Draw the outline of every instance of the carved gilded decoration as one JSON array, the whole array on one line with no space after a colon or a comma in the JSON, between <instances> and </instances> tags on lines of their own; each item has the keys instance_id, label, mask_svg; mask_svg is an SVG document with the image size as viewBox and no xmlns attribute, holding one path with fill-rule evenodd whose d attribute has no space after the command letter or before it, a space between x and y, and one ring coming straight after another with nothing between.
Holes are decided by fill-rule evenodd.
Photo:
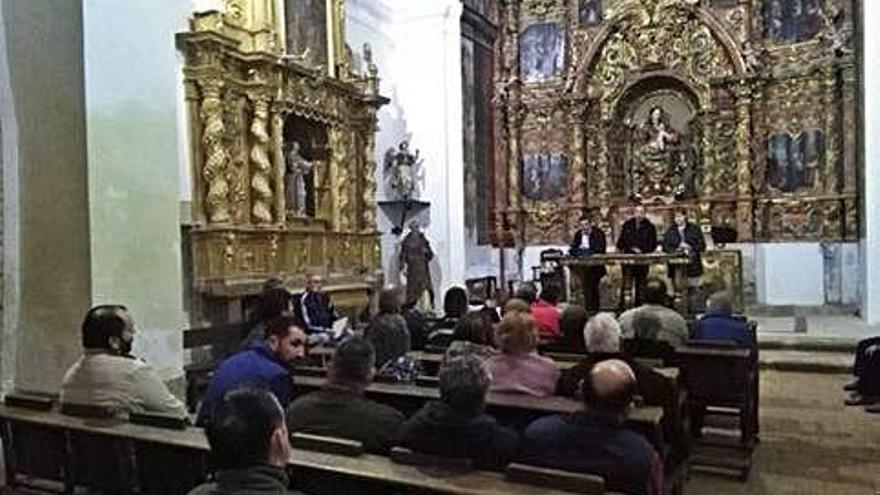
<instances>
[{"instance_id":1,"label":"carved gilded decoration","mask_svg":"<svg viewBox=\"0 0 880 495\"><path fill-rule=\"evenodd\" d=\"M303 65L294 56L286 55L281 26L273 0L226 0L223 11L194 14L189 32L177 34L178 47L184 55L184 83L190 116L191 156L193 167L193 224L189 230L195 289L207 296L233 298L255 293L267 277L281 275L295 280L312 271L323 272L330 287L343 287L348 301L366 301L366 289L380 284L382 279L376 223L375 163L372 157L375 144L376 111L389 100L378 95L378 72L367 47L363 47L367 66L363 73L352 72L351 51L344 44L344 9L342 0L328 0L330 70ZM307 216L287 216L286 198L286 140L298 140L310 153L314 203Z\"/></svg>"},{"instance_id":2,"label":"carved gilded decoration","mask_svg":"<svg viewBox=\"0 0 880 495\"><path fill-rule=\"evenodd\" d=\"M583 14L579 0L501 1L496 78L496 108L504 125L496 150L504 174L496 175L496 217L494 239L514 238L532 244L566 242L581 212L592 212L615 236L633 198L639 198L664 225L674 208L686 207L706 229L714 224L737 228L740 240L853 240L858 234L857 111L857 62L852 45L853 4L837 0L814 3L794 19L789 8L779 12L756 0L724 3L692 0L605 0L600 15ZM535 153L566 155L568 161L567 190L563 200L535 200L536 185L526 181L524 163ZM553 24L565 31L565 68L555 78L532 77L553 69L537 65L526 68L530 78L522 78L521 62L536 63L523 49L552 55L559 46L548 33L543 48L532 34L524 48L519 39L532 27ZM650 121L654 106L665 111Z\"/></svg>"}]
</instances>

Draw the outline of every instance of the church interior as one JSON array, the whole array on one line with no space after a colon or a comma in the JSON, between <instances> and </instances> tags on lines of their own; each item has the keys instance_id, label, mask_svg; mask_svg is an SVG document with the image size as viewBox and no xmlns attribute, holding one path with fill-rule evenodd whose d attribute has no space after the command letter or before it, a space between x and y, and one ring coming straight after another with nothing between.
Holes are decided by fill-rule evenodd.
<instances>
[{"instance_id":1,"label":"church interior","mask_svg":"<svg viewBox=\"0 0 880 495\"><path fill-rule=\"evenodd\" d=\"M533 494L880 494L880 32L879 0L0 0L0 403L1 493L206 494L302 493Z\"/></svg>"}]
</instances>

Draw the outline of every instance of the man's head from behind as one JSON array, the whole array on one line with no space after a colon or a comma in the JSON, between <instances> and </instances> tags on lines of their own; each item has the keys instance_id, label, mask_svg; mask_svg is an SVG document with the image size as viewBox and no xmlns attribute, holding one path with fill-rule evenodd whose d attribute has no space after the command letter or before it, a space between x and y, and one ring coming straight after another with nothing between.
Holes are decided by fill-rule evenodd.
<instances>
[{"instance_id":1,"label":"man's head from behind","mask_svg":"<svg viewBox=\"0 0 880 495\"><path fill-rule=\"evenodd\" d=\"M258 318L262 321L267 321L281 316L290 314L292 310L291 295L284 287L270 287L263 290L259 295L256 304L256 311Z\"/></svg>"},{"instance_id":2,"label":"man's head from behind","mask_svg":"<svg viewBox=\"0 0 880 495\"><path fill-rule=\"evenodd\" d=\"M333 356L328 375L328 381L336 385L351 388L361 389L367 386L373 378L375 362L375 352L372 346L365 338L354 336L343 341L337 348Z\"/></svg>"},{"instance_id":3,"label":"man's head from behind","mask_svg":"<svg viewBox=\"0 0 880 495\"><path fill-rule=\"evenodd\" d=\"M108 304L93 307L87 312L81 327L82 346L86 349L93 350L103 350L122 355L128 354L131 350L135 330L132 318L127 308L121 305Z\"/></svg>"},{"instance_id":4,"label":"man's head from behind","mask_svg":"<svg viewBox=\"0 0 880 495\"><path fill-rule=\"evenodd\" d=\"M636 385L636 379L634 373L627 363L618 359L608 359L600 362L593 366L588 377L583 381L582 386L585 403L589 409L597 412L608 413L624 417L627 413L635 395Z\"/></svg>"},{"instance_id":5,"label":"man's head from behind","mask_svg":"<svg viewBox=\"0 0 880 495\"><path fill-rule=\"evenodd\" d=\"M305 356L305 348L306 336L302 329L303 325L295 318L290 316L280 316L269 321L266 325L264 336L265 345L269 351L273 353L279 361L286 363L290 363L296 359Z\"/></svg>"},{"instance_id":6,"label":"man's head from behind","mask_svg":"<svg viewBox=\"0 0 880 495\"><path fill-rule=\"evenodd\" d=\"M644 284L643 297L646 304L664 305L667 301L667 286L664 280L656 277L648 277Z\"/></svg>"},{"instance_id":7,"label":"man's head from behind","mask_svg":"<svg viewBox=\"0 0 880 495\"><path fill-rule=\"evenodd\" d=\"M491 378L481 359L473 354L464 354L451 358L444 362L439 371L439 378L440 400L454 410L464 415L473 416L479 414L484 407L485 397L491 382Z\"/></svg>"},{"instance_id":8,"label":"man's head from behind","mask_svg":"<svg viewBox=\"0 0 880 495\"><path fill-rule=\"evenodd\" d=\"M253 466L268 465L284 467L289 456L290 448L283 410L274 395L269 391L257 388L251 389L239 388L226 393L215 409L212 420L206 427L206 434L210 443L212 457L218 469L223 470L241 469Z\"/></svg>"},{"instance_id":9,"label":"man's head from behind","mask_svg":"<svg viewBox=\"0 0 880 495\"><path fill-rule=\"evenodd\" d=\"M732 299L729 293L724 291L720 292L717 292L711 295L707 303L707 310L717 314L721 314L730 316L733 312L733 306Z\"/></svg>"},{"instance_id":10,"label":"man's head from behind","mask_svg":"<svg viewBox=\"0 0 880 495\"><path fill-rule=\"evenodd\" d=\"M584 328L584 340L587 351L591 353L616 353L620 352L620 340L621 330L618 322L611 313L603 312L605 313L599 313L589 319Z\"/></svg>"}]
</instances>

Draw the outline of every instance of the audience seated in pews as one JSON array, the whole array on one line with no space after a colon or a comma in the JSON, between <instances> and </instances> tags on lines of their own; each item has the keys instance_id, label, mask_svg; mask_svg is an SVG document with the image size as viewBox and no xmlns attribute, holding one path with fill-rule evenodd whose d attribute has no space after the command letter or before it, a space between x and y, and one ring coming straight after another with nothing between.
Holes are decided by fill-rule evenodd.
<instances>
[{"instance_id":1,"label":"audience seated in pews","mask_svg":"<svg viewBox=\"0 0 880 495\"><path fill-rule=\"evenodd\" d=\"M411 350L423 350L426 343L427 335L427 317L416 306L416 302L411 302L403 305L401 311L402 316L406 322L410 336Z\"/></svg>"},{"instance_id":2,"label":"audience seated in pews","mask_svg":"<svg viewBox=\"0 0 880 495\"><path fill-rule=\"evenodd\" d=\"M740 347L752 349L757 348L756 333L750 330L745 320L733 317L733 305L730 295L726 292L717 292L711 295L707 303L707 312L693 325L692 338L697 340L720 341L727 341L736 343Z\"/></svg>"},{"instance_id":3,"label":"audience seated in pews","mask_svg":"<svg viewBox=\"0 0 880 495\"><path fill-rule=\"evenodd\" d=\"M560 327L560 321L561 315L560 310L557 306L561 293L560 288L554 284L548 284L542 290L538 299L532 303L530 311L536 322L540 339L555 341L561 338Z\"/></svg>"},{"instance_id":4,"label":"audience seated in pews","mask_svg":"<svg viewBox=\"0 0 880 495\"><path fill-rule=\"evenodd\" d=\"M558 347L564 352L580 354L586 353L586 349L584 345L584 329L588 319L588 312L583 306L575 305L568 305L562 312L560 320L560 328L562 335L562 339Z\"/></svg>"},{"instance_id":5,"label":"audience seated in pews","mask_svg":"<svg viewBox=\"0 0 880 495\"><path fill-rule=\"evenodd\" d=\"M378 304L380 310L367 329L366 335L375 349L376 367L380 369L388 363L396 360L410 351L411 347L410 333L406 321L400 313L405 293L401 288L396 287L383 289L380 293Z\"/></svg>"},{"instance_id":6,"label":"audience seated in pews","mask_svg":"<svg viewBox=\"0 0 880 495\"><path fill-rule=\"evenodd\" d=\"M243 328L241 348L246 348L263 340L267 323L272 320L282 316L288 316L292 314L293 310L291 295L287 289L271 284L267 281L257 299L252 316Z\"/></svg>"},{"instance_id":7,"label":"audience seated in pews","mask_svg":"<svg viewBox=\"0 0 880 495\"><path fill-rule=\"evenodd\" d=\"M482 360L474 354L465 354L451 358L442 365L439 374L440 401L430 402L412 416L399 430L397 444L416 452L446 457L471 459L476 467L487 469L499 469L504 467L516 453L519 437L514 431L499 425L494 418L483 413L490 378Z\"/></svg>"},{"instance_id":8,"label":"audience seated in pews","mask_svg":"<svg viewBox=\"0 0 880 495\"><path fill-rule=\"evenodd\" d=\"M466 341L485 346L493 346L493 323L490 316L484 312L478 311L469 314L459 320L454 329L453 336L453 343L456 341Z\"/></svg>"},{"instance_id":9,"label":"audience seated in pews","mask_svg":"<svg viewBox=\"0 0 880 495\"><path fill-rule=\"evenodd\" d=\"M675 347L684 344L688 338L688 332L686 320L676 311L665 306L669 298L665 281L655 277L649 277L644 284L644 305L628 310L621 314L620 321L623 337L627 339L635 338L664 341Z\"/></svg>"},{"instance_id":10,"label":"audience seated in pews","mask_svg":"<svg viewBox=\"0 0 880 495\"><path fill-rule=\"evenodd\" d=\"M526 300L514 297L507 300L503 307L502 317L508 314L513 313L524 313L529 314L531 310L530 304Z\"/></svg>"},{"instance_id":11,"label":"audience seated in pews","mask_svg":"<svg viewBox=\"0 0 880 495\"><path fill-rule=\"evenodd\" d=\"M538 293L534 283L530 282L522 282L514 293L513 298L520 299L524 301L529 305L533 304L536 301Z\"/></svg>"},{"instance_id":12,"label":"audience seated in pews","mask_svg":"<svg viewBox=\"0 0 880 495\"><path fill-rule=\"evenodd\" d=\"M339 318L334 305L329 295L321 290L323 281L321 275L314 273L308 275L306 288L304 292L294 298L294 308L295 314L304 324L303 330L309 335L309 341L313 343L330 340L333 323Z\"/></svg>"},{"instance_id":13,"label":"audience seated in pews","mask_svg":"<svg viewBox=\"0 0 880 495\"><path fill-rule=\"evenodd\" d=\"M853 369L853 373L856 378L853 382L846 384L844 389L851 392L851 396L844 401L848 405L865 405L868 412L880 413L880 337L874 337L858 342Z\"/></svg>"},{"instance_id":14,"label":"audience seated in pews","mask_svg":"<svg viewBox=\"0 0 880 495\"><path fill-rule=\"evenodd\" d=\"M530 314L513 312L505 316L495 329L495 342L502 354L492 358L489 363L492 380L491 390L495 392L508 392L523 393L536 396L549 396L554 394L559 372L553 360L539 355L536 350L537 344L537 330L534 318Z\"/></svg>"},{"instance_id":15,"label":"audience seated in pews","mask_svg":"<svg viewBox=\"0 0 880 495\"><path fill-rule=\"evenodd\" d=\"M468 298L467 293L464 288L458 287L451 287L444 295L443 309L444 313L441 319L432 325L426 343L431 346L444 348L448 346L453 339L454 329L460 319L464 317L468 312Z\"/></svg>"},{"instance_id":16,"label":"audience seated in pews","mask_svg":"<svg viewBox=\"0 0 880 495\"><path fill-rule=\"evenodd\" d=\"M646 405L667 406L674 405L674 392L668 380L661 374L652 368L627 357L621 352L620 339L620 326L611 313L599 313L591 318L583 328L582 336L587 352L586 358L573 367L561 372L556 391L557 395L572 397L578 394L582 389L581 384L588 379L592 370L597 363L610 359L618 359L626 362L636 375L636 392Z\"/></svg>"},{"instance_id":17,"label":"audience seated in pews","mask_svg":"<svg viewBox=\"0 0 880 495\"><path fill-rule=\"evenodd\" d=\"M121 412L158 412L186 416L186 406L170 393L153 368L130 354L135 331L133 319L124 305L102 305L91 308L87 313L81 327L81 340L84 354L66 373L60 386L60 403L67 404L94 405Z\"/></svg>"},{"instance_id":18,"label":"audience seated in pews","mask_svg":"<svg viewBox=\"0 0 880 495\"><path fill-rule=\"evenodd\" d=\"M270 495L293 494L288 489L290 483L286 470L287 461L290 455L290 446L282 409L277 399L269 391L257 388L231 390L220 398L215 411L214 419L205 430L210 446L213 465L217 471L213 482L201 485L190 491L189 495L263 494Z\"/></svg>"},{"instance_id":19,"label":"audience seated in pews","mask_svg":"<svg viewBox=\"0 0 880 495\"><path fill-rule=\"evenodd\" d=\"M636 377L628 365L621 360L611 359L596 364L583 384L586 411L566 416L562 415L546 416L535 421L525 429L523 443L523 457L525 462L551 468L598 475L604 477L606 489L637 495L658 495L663 493L663 469L659 456L650 444L639 434L625 427L624 423L632 402L636 386Z\"/></svg>"},{"instance_id":20,"label":"audience seated in pews","mask_svg":"<svg viewBox=\"0 0 880 495\"><path fill-rule=\"evenodd\" d=\"M296 358L303 357L306 337L302 329L302 325L295 317L283 316L270 321L265 328L264 340L253 344L246 349L238 352L220 363L208 385L196 424L203 425L210 423L214 409L226 392L244 385L269 389L284 407L293 399L293 384L289 370L291 364Z\"/></svg>"},{"instance_id":21,"label":"audience seated in pews","mask_svg":"<svg viewBox=\"0 0 880 495\"><path fill-rule=\"evenodd\" d=\"M322 390L310 393L294 400L287 408L286 417L289 431L344 438L359 441L363 444L366 451L385 455L391 448L395 432L405 419L401 412L363 397L364 391L372 380L374 374L375 354L372 346L367 340L360 337L350 337L341 343L335 351L328 371L326 384Z\"/></svg>"}]
</instances>

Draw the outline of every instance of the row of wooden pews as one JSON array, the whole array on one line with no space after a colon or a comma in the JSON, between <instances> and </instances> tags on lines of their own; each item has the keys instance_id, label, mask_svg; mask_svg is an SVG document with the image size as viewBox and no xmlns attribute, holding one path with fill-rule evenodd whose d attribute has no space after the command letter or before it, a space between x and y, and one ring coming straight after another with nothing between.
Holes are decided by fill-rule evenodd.
<instances>
[{"instance_id":1,"label":"row of wooden pews","mask_svg":"<svg viewBox=\"0 0 880 495\"><path fill-rule=\"evenodd\" d=\"M7 487L25 487L67 493L83 488L117 494L145 494L180 495L209 478L209 448L203 430L148 415L132 417L137 423L116 417L78 417L57 412L51 403L38 398L11 397L0 408L0 433L3 441ZM288 469L295 487L313 495L406 493L411 494L516 495L560 495L566 493L603 494L602 478L513 464L503 473L482 471L397 449L390 458L366 454L358 442L295 434Z\"/></svg>"}]
</instances>

